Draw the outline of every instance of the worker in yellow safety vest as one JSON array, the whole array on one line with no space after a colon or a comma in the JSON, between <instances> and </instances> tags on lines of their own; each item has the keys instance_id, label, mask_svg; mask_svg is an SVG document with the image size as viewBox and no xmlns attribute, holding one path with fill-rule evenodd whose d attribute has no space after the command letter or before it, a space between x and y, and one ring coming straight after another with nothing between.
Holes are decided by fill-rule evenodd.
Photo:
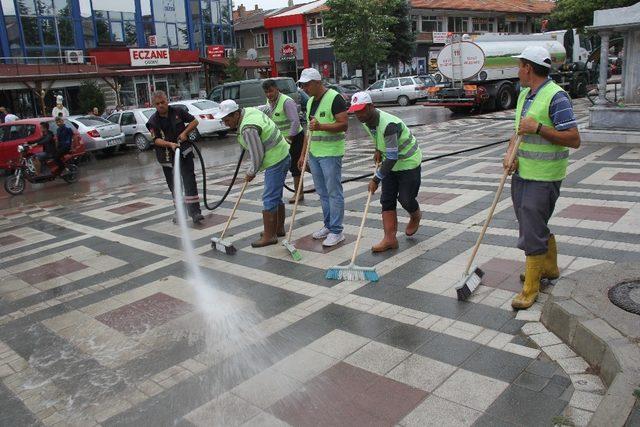
<instances>
[{"instance_id":1,"label":"worker in yellow safety vest","mask_svg":"<svg viewBox=\"0 0 640 427\"><path fill-rule=\"evenodd\" d=\"M569 148L579 148L580 138L571 102L567 93L550 78L551 60L548 50L539 46L530 46L515 58L519 59L519 75L521 90L517 104L515 123L515 131L522 139L517 155L510 165L508 160L515 145L515 134L512 138L503 161L504 169L513 174L511 189L513 205L519 226L518 248L522 249L526 256L525 272L521 277L524 289L511 301L514 309L527 309L537 300L541 278L554 279L559 277L556 240L554 235L550 233L548 222L554 210L560 191L562 180L566 177L569 153Z\"/></svg>"}]
</instances>

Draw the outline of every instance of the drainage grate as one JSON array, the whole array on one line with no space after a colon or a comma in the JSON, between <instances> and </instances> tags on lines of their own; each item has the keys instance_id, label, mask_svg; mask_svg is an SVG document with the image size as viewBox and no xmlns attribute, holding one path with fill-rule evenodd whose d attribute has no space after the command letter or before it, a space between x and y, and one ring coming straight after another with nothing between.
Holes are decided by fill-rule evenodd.
<instances>
[{"instance_id":1,"label":"drainage grate","mask_svg":"<svg viewBox=\"0 0 640 427\"><path fill-rule=\"evenodd\" d=\"M635 314L640 315L640 280L636 280L634 281L624 282L616 285L609 289L608 296L611 302L618 307L624 310Z\"/></svg>"}]
</instances>

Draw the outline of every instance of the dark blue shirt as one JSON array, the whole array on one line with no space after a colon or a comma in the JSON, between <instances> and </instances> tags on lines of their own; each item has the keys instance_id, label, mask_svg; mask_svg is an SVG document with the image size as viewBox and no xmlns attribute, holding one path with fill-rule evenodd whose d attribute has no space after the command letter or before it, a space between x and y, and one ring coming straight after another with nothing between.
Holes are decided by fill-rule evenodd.
<instances>
[{"instance_id":1,"label":"dark blue shirt","mask_svg":"<svg viewBox=\"0 0 640 427\"><path fill-rule=\"evenodd\" d=\"M572 128L577 127L577 124L571 101L568 95L565 91L559 91L552 99L552 101L549 107L549 116L554 124L554 128L559 131L566 130ZM522 112L522 117L524 117L532 103L536 95L551 79L547 79L543 84L534 91L530 91L525 100Z\"/></svg>"},{"instance_id":2,"label":"dark blue shirt","mask_svg":"<svg viewBox=\"0 0 640 427\"><path fill-rule=\"evenodd\" d=\"M70 150L72 142L73 135L73 131L69 127L65 126L58 126L57 129L56 134L58 145L58 150L66 151Z\"/></svg>"}]
</instances>

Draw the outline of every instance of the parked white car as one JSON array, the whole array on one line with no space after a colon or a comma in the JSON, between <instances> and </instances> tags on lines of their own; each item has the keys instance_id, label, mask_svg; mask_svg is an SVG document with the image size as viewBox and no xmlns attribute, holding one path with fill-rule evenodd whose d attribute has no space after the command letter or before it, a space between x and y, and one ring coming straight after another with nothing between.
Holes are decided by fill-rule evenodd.
<instances>
[{"instance_id":1,"label":"parked white car","mask_svg":"<svg viewBox=\"0 0 640 427\"><path fill-rule=\"evenodd\" d=\"M117 147L125 143L125 139L124 134L118 125L111 122L100 117L89 115L73 116L67 118L70 123L76 128L82 139L85 145L86 151L94 151L101 150L106 153L110 153L115 151Z\"/></svg>"},{"instance_id":2,"label":"parked white car","mask_svg":"<svg viewBox=\"0 0 640 427\"><path fill-rule=\"evenodd\" d=\"M147 150L152 144L151 134L146 127L146 123L156 110L153 108L143 108L137 109L115 112L106 118L111 122L119 125L125 136L125 144L135 145L141 151Z\"/></svg>"},{"instance_id":3,"label":"parked white car","mask_svg":"<svg viewBox=\"0 0 640 427\"><path fill-rule=\"evenodd\" d=\"M185 109L198 120L198 125L195 131L188 136L192 140L196 140L203 136L209 136L216 134L221 138L227 135L229 130L220 119L216 119L213 117L219 113L219 103L206 99L198 99L194 100L186 100L171 102L168 104L174 107Z\"/></svg>"},{"instance_id":4,"label":"parked white car","mask_svg":"<svg viewBox=\"0 0 640 427\"><path fill-rule=\"evenodd\" d=\"M374 103L397 103L402 106L406 106L411 104L415 104L418 99L427 97L426 83L419 77L407 76L380 80L369 86L366 90L370 95Z\"/></svg>"}]
</instances>

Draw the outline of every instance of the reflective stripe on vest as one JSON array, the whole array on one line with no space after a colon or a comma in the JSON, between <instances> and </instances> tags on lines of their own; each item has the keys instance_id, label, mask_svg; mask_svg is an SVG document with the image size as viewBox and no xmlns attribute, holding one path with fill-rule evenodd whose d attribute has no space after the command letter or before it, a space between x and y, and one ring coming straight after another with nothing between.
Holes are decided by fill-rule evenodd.
<instances>
[{"instance_id":1,"label":"reflective stripe on vest","mask_svg":"<svg viewBox=\"0 0 640 427\"><path fill-rule=\"evenodd\" d=\"M518 151L518 156L521 158L537 160L559 160L566 159L570 156L568 151L551 152L540 152L524 151L520 149Z\"/></svg>"},{"instance_id":2,"label":"reflective stripe on vest","mask_svg":"<svg viewBox=\"0 0 640 427\"><path fill-rule=\"evenodd\" d=\"M314 157L333 157L344 156L345 150L345 132L312 131L309 150ZM332 107L335 97L340 96L334 89L328 89L323 95L315 112L314 117L320 124L331 124L336 122L335 118L332 113ZM310 112L314 97L311 97L307 103L307 119L310 120Z\"/></svg>"},{"instance_id":3,"label":"reflective stripe on vest","mask_svg":"<svg viewBox=\"0 0 640 427\"><path fill-rule=\"evenodd\" d=\"M290 97L284 94L280 93L277 100L275 107L271 111L270 117L279 129L283 132L288 134L291 126L291 122L288 117L284 109L284 105L287 99L291 99ZM299 124L297 133L299 133L304 129Z\"/></svg>"},{"instance_id":4,"label":"reflective stripe on vest","mask_svg":"<svg viewBox=\"0 0 640 427\"><path fill-rule=\"evenodd\" d=\"M261 171L279 163L289 155L289 144L288 144L275 124L266 114L255 108L248 107L243 109L242 116L242 121L238 130L238 141L243 148L247 149L247 145L242 136L242 133L247 126L251 126L259 129L259 135L264 147L265 152L263 160L259 170Z\"/></svg>"},{"instance_id":5,"label":"reflective stripe on vest","mask_svg":"<svg viewBox=\"0 0 640 427\"><path fill-rule=\"evenodd\" d=\"M518 174L524 179L536 181L559 181L565 178L568 164L569 148L553 144L540 136L527 134L523 136L522 142L518 151ZM551 80L539 88L525 115L532 118L544 126L555 127L549 115L549 108L554 96L563 89ZM530 88L524 88L521 92L518 100L516 112L515 129L518 129L524 105Z\"/></svg>"},{"instance_id":6,"label":"reflective stripe on vest","mask_svg":"<svg viewBox=\"0 0 640 427\"><path fill-rule=\"evenodd\" d=\"M363 124L364 129L373 139L377 150L381 152L384 160L386 157L386 146L384 136L387 126L392 123L396 124L401 130L397 140L398 146L398 160L394 165L392 171L400 171L413 169L419 166L422 160L422 153L415 137L401 119L391 114L385 112L381 110L377 110L379 114L379 121L374 136L367 125Z\"/></svg>"}]
</instances>

